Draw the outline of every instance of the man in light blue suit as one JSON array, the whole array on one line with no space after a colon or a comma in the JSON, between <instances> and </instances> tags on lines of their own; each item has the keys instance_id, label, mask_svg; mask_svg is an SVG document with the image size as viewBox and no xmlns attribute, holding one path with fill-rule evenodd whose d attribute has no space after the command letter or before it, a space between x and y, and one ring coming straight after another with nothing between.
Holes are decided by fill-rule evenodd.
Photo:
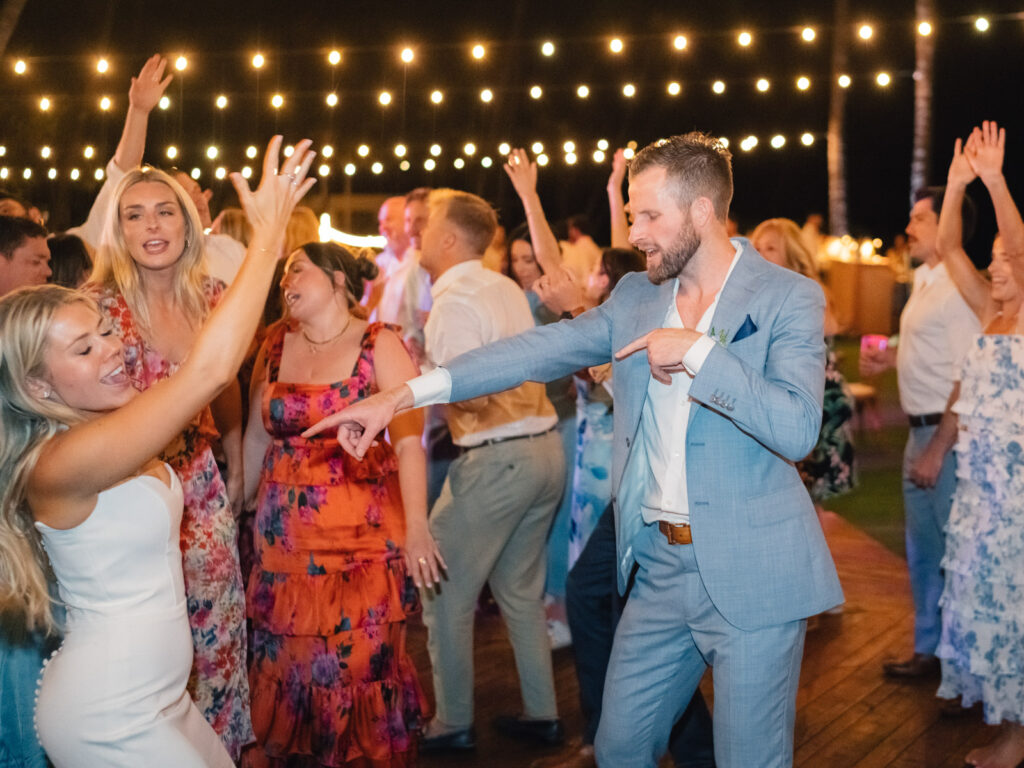
<instances>
[{"instance_id":1,"label":"man in light blue suit","mask_svg":"<svg viewBox=\"0 0 1024 768\"><path fill-rule=\"evenodd\" d=\"M476 397L530 380L544 381L613 359L614 393L613 505L616 519L620 590L636 564L636 583L615 634L595 750L600 766L655 766L665 750L672 725L682 713L708 664L713 667L715 757L719 768L786 766L792 763L795 702L807 618L843 601L837 576L811 501L793 464L811 450L819 433L825 362L823 293L814 282L768 263L743 239L729 240L725 227L732 190L731 155L715 138L695 132L654 143L636 155L630 166L631 243L647 255L647 275L627 275L604 304L570 321L537 328L453 359L447 366L340 412L312 429L339 424L339 442L360 457L398 409Z\"/></svg>"}]
</instances>

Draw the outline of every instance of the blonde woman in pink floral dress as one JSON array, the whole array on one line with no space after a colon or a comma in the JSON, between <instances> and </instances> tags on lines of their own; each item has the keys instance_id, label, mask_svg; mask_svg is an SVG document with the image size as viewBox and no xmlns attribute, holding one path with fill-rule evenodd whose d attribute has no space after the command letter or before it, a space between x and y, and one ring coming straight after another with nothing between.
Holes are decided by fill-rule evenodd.
<instances>
[{"instance_id":1,"label":"blonde woman in pink floral dress","mask_svg":"<svg viewBox=\"0 0 1024 768\"><path fill-rule=\"evenodd\" d=\"M239 759L242 747L253 740L246 664L245 603L238 558L236 518L232 501L240 503L241 485L240 398L236 384L200 413L160 455L180 477L184 493L185 509L180 534L188 612L195 654L188 689L203 715L218 734L233 758ZM101 309L124 344L125 368L134 386L142 391L175 372L187 355L199 328L223 291L224 285L203 272L202 227L195 206L181 187L163 171L147 168L130 171L116 189L90 283ZM227 485L214 460L213 445L221 436L229 467Z\"/></svg>"}]
</instances>

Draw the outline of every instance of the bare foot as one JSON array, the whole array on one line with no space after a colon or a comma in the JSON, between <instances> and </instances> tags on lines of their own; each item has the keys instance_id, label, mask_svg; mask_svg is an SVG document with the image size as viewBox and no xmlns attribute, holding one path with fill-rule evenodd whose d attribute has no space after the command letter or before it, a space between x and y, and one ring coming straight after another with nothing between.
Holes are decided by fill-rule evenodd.
<instances>
[{"instance_id":1,"label":"bare foot","mask_svg":"<svg viewBox=\"0 0 1024 768\"><path fill-rule=\"evenodd\" d=\"M1024 759L1024 726L1018 724L1004 723L1000 734L994 741L987 745L969 752L965 759L968 764L981 768L1016 768Z\"/></svg>"}]
</instances>

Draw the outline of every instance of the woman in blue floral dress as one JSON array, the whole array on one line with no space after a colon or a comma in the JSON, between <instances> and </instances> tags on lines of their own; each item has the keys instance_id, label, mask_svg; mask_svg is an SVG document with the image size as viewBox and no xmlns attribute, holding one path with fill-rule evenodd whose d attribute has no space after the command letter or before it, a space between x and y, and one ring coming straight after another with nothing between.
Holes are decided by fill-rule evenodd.
<instances>
[{"instance_id":1,"label":"woman in blue floral dress","mask_svg":"<svg viewBox=\"0 0 1024 768\"><path fill-rule=\"evenodd\" d=\"M1007 191L1001 171L1005 136L993 122L974 129L963 150L957 139L939 222L937 246L952 279L985 328L971 346L964 361L961 378L938 433L946 431L948 443L957 440L957 486L946 532L945 587L941 600L942 632L937 654L942 661L942 682L937 695L945 699L959 698L965 708L982 701L986 723L1004 725L995 741L966 755L967 764L992 768L1015 768L1024 758L1024 419L1024 339L1019 309L1024 292L1013 276L1023 277L1024 223ZM979 176L992 195L1001 235L995 239L990 267L991 283L975 271L961 245L961 206L967 185Z\"/></svg>"}]
</instances>

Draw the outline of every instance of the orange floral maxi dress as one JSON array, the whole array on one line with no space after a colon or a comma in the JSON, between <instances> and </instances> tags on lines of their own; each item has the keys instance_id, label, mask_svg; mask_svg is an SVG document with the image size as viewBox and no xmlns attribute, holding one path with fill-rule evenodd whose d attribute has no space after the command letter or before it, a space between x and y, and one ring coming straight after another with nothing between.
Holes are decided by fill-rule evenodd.
<instances>
[{"instance_id":1,"label":"orange floral maxi dress","mask_svg":"<svg viewBox=\"0 0 1024 768\"><path fill-rule=\"evenodd\" d=\"M327 415L376 391L373 361L375 339L383 324L371 324L362 338L360 355L350 378L331 384L282 383L278 376L286 324L271 328L265 345L268 376L262 407L264 425L272 439L262 467L254 532L255 562L248 584L247 603L252 625L252 663L250 670L253 716L258 746L246 754L246 765L402 767L415 763L417 734L425 701L406 650L406 614L418 608L418 595L407 573L400 549L404 542L405 525L394 451L382 440L360 463L342 451L333 433L302 439L301 432Z\"/></svg>"},{"instance_id":2,"label":"orange floral maxi dress","mask_svg":"<svg viewBox=\"0 0 1024 768\"><path fill-rule=\"evenodd\" d=\"M227 498L226 488L215 460L212 445L219 437L208 406L186 428L160 455L177 473L184 491L185 504L180 536L188 615L193 639L194 656L188 691L233 758L238 760L243 746L253 741L246 661L246 641L244 591L239 564L237 524ZM145 340L124 298L114 290L104 289L97 293L98 304L124 345L126 371L136 389L144 390L175 372L179 364L168 361ZM204 286L206 298L212 308L225 290L223 283L209 278Z\"/></svg>"}]
</instances>

